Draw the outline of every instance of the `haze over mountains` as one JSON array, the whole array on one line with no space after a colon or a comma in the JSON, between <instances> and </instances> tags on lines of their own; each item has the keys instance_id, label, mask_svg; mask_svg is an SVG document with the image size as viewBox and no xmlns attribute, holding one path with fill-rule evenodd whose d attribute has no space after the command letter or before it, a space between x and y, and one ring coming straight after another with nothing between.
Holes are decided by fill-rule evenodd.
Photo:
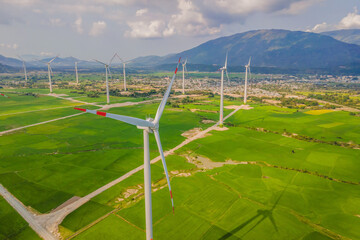
<instances>
[{"instance_id":1,"label":"haze over mountains","mask_svg":"<svg viewBox=\"0 0 360 240\"><path fill-rule=\"evenodd\" d=\"M252 57L252 65L256 67L261 67L287 69L316 69L339 68L360 68L360 45L351 44L343 41L354 42L360 39L360 30L345 30L329 32L320 34L308 32L281 30L271 29L273 30L260 30L250 31L229 36L217 38L185 51L179 53L162 56L150 56L140 57L133 59L130 66L137 67L154 67L159 65L175 63L179 57L188 58L190 64L217 65L223 65L226 52L229 51L229 66L244 66L247 62L250 56ZM75 62L81 60L71 57L59 58L54 61L54 66L69 68L73 67ZM0 63L14 67L22 67L22 62L16 59L4 57L0 55ZM44 63L37 61L31 61L26 64L31 67L45 67ZM82 61L81 66L86 67L95 66L102 67L95 63L87 61ZM47 58L42 61L47 61L52 58Z\"/></svg>"}]
</instances>

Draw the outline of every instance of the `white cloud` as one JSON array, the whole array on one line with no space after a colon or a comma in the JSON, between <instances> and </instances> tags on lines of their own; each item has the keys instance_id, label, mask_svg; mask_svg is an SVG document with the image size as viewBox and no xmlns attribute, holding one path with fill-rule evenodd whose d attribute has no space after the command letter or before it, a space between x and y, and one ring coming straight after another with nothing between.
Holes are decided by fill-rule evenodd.
<instances>
[{"instance_id":1,"label":"white cloud","mask_svg":"<svg viewBox=\"0 0 360 240\"><path fill-rule=\"evenodd\" d=\"M75 21L73 26L77 33L82 34L84 30L83 31L82 22L82 18L80 17L78 17Z\"/></svg>"},{"instance_id":2,"label":"white cloud","mask_svg":"<svg viewBox=\"0 0 360 240\"><path fill-rule=\"evenodd\" d=\"M92 27L89 33L90 36L98 36L102 34L105 30L107 25L105 21L96 21L98 22L93 22Z\"/></svg>"},{"instance_id":3,"label":"white cloud","mask_svg":"<svg viewBox=\"0 0 360 240\"><path fill-rule=\"evenodd\" d=\"M0 0L0 3L11 4L16 6L21 7L31 6L39 2L39 0Z\"/></svg>"},{"instance_id":4,"label":"white cloud","mask_svg":"<svg viewBox=\"0 0 360 240\"><path fill-rule=\"evenodd\" d=\"M358 14L358 11L356 7L354 10L354 12L350 13L342 19L338 25L338 28L345 29L356 28L360 28L360 14Z\"/></svg>"},{"instance_id":5,"label":"white cloud","mask_svg":"<svg viewBox=\"0 0 360 240\"><path fill-rule=\"evenodd\" d=\"M18 48L18 44L15 43L11 44L0 43L0 47L2 48L6 48L16 50Z\"/></svg>"},{"instance_id":6,"label":"white cloud","mask_svg":"<svg viewBox=\"0 0 360 240\"><path fill-rule=\"evenodd\" d=\"M136 16L141 16L148 12L148 9L144 8L145 9L140 9L136 11Z\"/></svg>"},{"instance_id":7,"label":"white cloud","mask_svg":"<svg viewBox=\"0 0 360 240\"><path fill-rule=\"evenodd\" d=\"M332 29L332 26L330 25L325 22L315 25L312 29L305 30L308 32L315 32L317 33L327 31Z\"/></svg>"},{"instance_id":8,"label":"white cloud","mask_svg":"<svg viewBox=\"0 0 360 240\"><path fill-rule=\"evenodd\" d=\"M159 38L163 36L162 33L163 32L165 28L165 23L162 21L158 20L154 20L149 22L146 21L128 22L128 26L131 28L131 31L127 31L125 34L126 36L134 38Z\"/></svg>"},{"instance_id":9,"label":"white cloud","mask_svg":"<svg viewBox=\"0 0 360 240\"><path fill-rule=\"evenodd\" d=\"M358 12L357 8L354 8L354 12L351 12L347 14L344 18L342 18L338 24L329 24L325 22L318 24L317 24L312 28L305 31L312 32L318 32L316 33L327 31L343 29L360 28L360 14L358 14Z\"/></svg>"}]
</instances>

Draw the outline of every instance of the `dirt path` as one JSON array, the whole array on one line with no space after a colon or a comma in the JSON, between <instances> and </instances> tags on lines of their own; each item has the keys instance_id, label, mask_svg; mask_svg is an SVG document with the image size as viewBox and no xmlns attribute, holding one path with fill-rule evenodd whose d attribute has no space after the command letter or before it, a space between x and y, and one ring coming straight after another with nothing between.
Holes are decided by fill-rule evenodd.
<instances>
[{"instance_id":1,"label":"dirt path","mask_svg":"<svg viewBox=\"0 0 360 240\"><path fill-rule=\"evenodd\" d=\"M28 222L30 226L38 235L44 239L49 240L54 240L56 239L51 232L50 232L35 220L34 215L31 214L21 202L17 199L10 193L0 184L0 193L9 204Z\"/></svg>"}]
</instances>

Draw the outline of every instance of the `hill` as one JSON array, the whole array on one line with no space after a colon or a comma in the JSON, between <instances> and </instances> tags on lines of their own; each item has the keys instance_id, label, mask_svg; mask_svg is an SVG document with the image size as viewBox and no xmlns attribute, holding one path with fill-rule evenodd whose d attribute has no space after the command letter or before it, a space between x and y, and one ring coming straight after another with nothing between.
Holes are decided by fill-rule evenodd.
<instances>
[{"instance_id":1,"label":"hill","mask_svg":"<svg viewBox=\"0 0 360 240\"><path fill-rule=\"evenodd\" d=\"M344 30L340 30L334 31L324 32L320 33L324 35L330 36L340 41L346 42L347 43L360 45L360 29L348 29Z\"/></svg>"},{"instance_id":2,"label":"hill","mask_svg":"<svg viewBox=\"0 0 360 240\"><path fill-rule=\"evenodd\" d=\"M342 66L353 66L360 63L360 46L346 43L337 40L331 37L319 34L299 31L277 30L256 30L219 38L211 40L191 49L175 54L168 55L160 58L151 57L147 65L158 64L166 64L174 62L180 57L189 58L189 63L196 64L219 65L224 63L226 51L229 50L229 66L242 66L246 64L250 56L252 56L252 65L259 67L292 68L298 69L319 68L332 68ZM137 63L138 59L134 59L133 63Z\"/></svg>"}]
</instances>

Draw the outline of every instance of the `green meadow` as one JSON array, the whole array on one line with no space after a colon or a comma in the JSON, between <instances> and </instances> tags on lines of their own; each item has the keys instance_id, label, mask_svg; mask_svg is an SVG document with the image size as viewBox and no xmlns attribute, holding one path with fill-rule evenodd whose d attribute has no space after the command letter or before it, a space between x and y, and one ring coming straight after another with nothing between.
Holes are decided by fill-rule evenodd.
<instances>
[{"instance_id":1,"label":"green meadow","mask_svg":"<svg viewBox=\"0 0 360 240\"><path fill-rule=\"evenodd\" d=\"M30 227L26 221L14 210L2 196L0 196L0 240L18 240L23 239L36 240L41 239Z\"/></svg>"},{"instance_id":2,"label":"green meadow","mask_svg":"<svg viewBox=\"0 0 360 240\"><path fill-rule=\"evenodd\" d=\"M153 193L153 205L154 239L313 239L317 240L336 239L360 239L360 220L359 216L360 192L359 164L360 154L358 150L321 143L307 142L285 137L280 134L268 133L247 129L248 125L239 125L226 131L212 131L209 136L194 141L167 158L170 171L190 173L192 176L172 176L171 180L175 204L175 215L172 214L168 191L166 187ZM65 218L61 226L68 237L77 232L75 239L98 239L105 235L107 239L117 239L120 235L127 239L138 239L144 236L145 223L144 216L144 202L142 197L119 202L119 198L123 198L123 193L143 183L142 171L102 193ZM229 165L206 171L199 171L196 166L187 162L185 155L206 157L219 163L231 160L249 164ZM157 163L152 166L153 184L165 184L161 164ZM294 110L279 109L268 106L262 106L262 112L275 113L281 110L288 114L296 114ZM245 111L241 110L227 121L232 123L258 109ZM288 120L290 126L297 126L300 120L294 116ZM351 124L352 117L348 113L336 112ZM86 231L86 226L103 217L103 219ZM322 126L318 124L312 127L318 132ZM348 139L354 141L351 134ZM319 116L309 115L315 119Z\"/></svg>"},{"instance_id":3,"label":"green meadow","mask_svg":"<svg viewBox=\"0 0 360 240\"><path fill-rule=\"evenodd\" d=\"M351 141L360 144L360 121L359 117L349 115L349 112L341 111L333 111L318 115L306 114L308 110L302 111L298 111L294 109L281 108L272 106L260 105L256 105L255 108L250 111L243 111L242 114L237 114L227 122L240 127L251 127L264 128L268 130L275 131L282 133L286 131L291 133L295 133L311 137L325 141L332 141L347 142Z\"/></svg>"},{"instance_id":4,"label":"green meadow","mask_svg":"<svg viewBox=\"0 0 360 240\"><path fill-rule=\"evenodd\" d=\"M175 214L172 214L170 199L161 162L152 165L154 239L313 239L317 240L336 239L360 239L360 227L359 150L315 142L309 142L283 136L283 132L295 133L329 142L335 141L360 143L359 118L346 112L332 112L316 115L296 110L263 105L252 105L252 110L240 110L226 121L227 131L212 131L205 137L194 141L167 157L175 203ZM143 164L143 151L142 132L134 127L111 119L85 113L77 116L25 129L0 137L0 183L27 206L40 213L47 213L74 196L84 196L133 169ZM94 198L67 216L61 224L60 230L64 237L79 239L141 239L145 237L144 202L142 193L143 172L140 171ZM201 98L193 102L180 102L176 107L170 104L166 108L159 127L164 151L171 149L186 139L181 134L193 128L206 128L218 121L219 97ZM47 96L36 98L7 92L11 99L0 99L0 131L78 113L71 108L78 103ZM150 103L111 109L107 112L143 118L154 116L159 103ZM0 236L6 238L24 228L15 239L32 239L34 233L23 221L18 228L0 226ZM225 162L229 160L243 164L227 165L208 170L201 169L188 161L186 157L207 158L214 162ZM154 138L150 136L151 159L159 155ZM61 92L82 101L88 101L87 96ZM241 105L241 100L226 100L225 105ZM131 98L113 98L119 102L144 100ZM0 222L7 218L7 212L0 211ZM126 192L135 189L136 193L126 198ZM0 201L1 209L13 210ZM258 131L254 128L263 128L276 133ZM63 107L56 110L42 110L53 107ZM224 109L225 116L234 110ZM21 113L29 109L37 112ZM91 228L86 227L96 222Z\"/></svg>"}]
</instances>

